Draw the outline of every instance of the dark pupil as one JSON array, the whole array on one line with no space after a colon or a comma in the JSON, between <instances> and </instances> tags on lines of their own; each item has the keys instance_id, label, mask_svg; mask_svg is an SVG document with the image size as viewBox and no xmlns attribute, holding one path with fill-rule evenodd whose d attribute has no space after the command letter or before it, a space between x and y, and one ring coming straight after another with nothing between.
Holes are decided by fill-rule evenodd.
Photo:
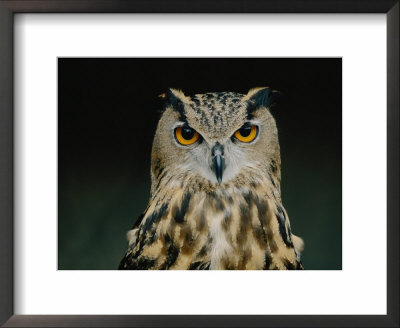
<instances>
[{"instance_id":1,"label":"dark pupil","mask_svg":"<svg viewBox=\"0 0 400 328\"><path fill-rule=\"evenodd\" d=\"M251 132L251 126L246 126L242 127L239 131L242 136L245 137L249 136Z\"/></svg>"},{"instance_id":2,"label":"dark pupil","mask_svg":"<svg viewBox=\"0 0 400 328\"><path fill-rule=\"evenodd\" d=\"M187 140L188 140L192 139L195 133L193 129L187 127L183 127L181 133L183 138Z\"/></svg>"}]
</instances>

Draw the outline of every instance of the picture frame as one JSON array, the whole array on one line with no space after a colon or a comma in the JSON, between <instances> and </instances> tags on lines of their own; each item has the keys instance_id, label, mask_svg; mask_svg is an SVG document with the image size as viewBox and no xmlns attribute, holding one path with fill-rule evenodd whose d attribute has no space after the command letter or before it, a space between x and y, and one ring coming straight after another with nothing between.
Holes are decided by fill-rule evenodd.
<instances>
[{"instance_id":1,"label":"picture frame","mask_svg":"<svg viewBox=\"0 0 400 328\"><path fill-rule=\"evenodd\" d=\"M358 0L340 1L336 0L320 1L277 0L273 1L260 0L208 1L161 0L119 1L96 0L90 1L57 1L45 0L33 1L5 0L0 2L0 166L0 323L6 327L17 326L32 327L36 326L107 327L112 326L121 327L162 326L195 327L199 326L294 327L306 326L313 327L349 326L354 327L399 327L399 287L398 283L399 267L399 208L398 204L399 190L399 94L399 0ZM150 316L140 315L33 315L14 315L13 224L14 205L13 201L14 183L14 156L13 71L13 16L18 13L212 13L385 13L387 17L387 315L292 315L288 316L276 315L241 315L237 316L215 315L211 316L167 315Z\"/></svg>"}]
</instances>

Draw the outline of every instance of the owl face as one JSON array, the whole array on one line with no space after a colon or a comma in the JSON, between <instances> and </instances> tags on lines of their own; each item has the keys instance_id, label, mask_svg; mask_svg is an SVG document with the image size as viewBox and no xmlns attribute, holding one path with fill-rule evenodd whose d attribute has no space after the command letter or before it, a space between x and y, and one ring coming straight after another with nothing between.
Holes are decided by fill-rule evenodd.
<instances>
[{"instance_id":1,"label":"owl face","mask_svg":"<svg viewBox=\"0 0 400 328\"><path fill-rule=\"evenodd\" d=\"M199 94L190 97L186 96L180 91L172 89L166 94L166 109L163 114L158 125L153 145L153 155L152 176L154 180L160 175L158 171L167 169L173 171L177 178L181 177L196 176L206 180L212 184L221 185L240 176L258 176L263 172L267 175L272 161L280 161L276 124L269 110L272 103L274 93L268 88L251 89L247 95L231 92L226 92Z\"/></svg>"}]
</instances>

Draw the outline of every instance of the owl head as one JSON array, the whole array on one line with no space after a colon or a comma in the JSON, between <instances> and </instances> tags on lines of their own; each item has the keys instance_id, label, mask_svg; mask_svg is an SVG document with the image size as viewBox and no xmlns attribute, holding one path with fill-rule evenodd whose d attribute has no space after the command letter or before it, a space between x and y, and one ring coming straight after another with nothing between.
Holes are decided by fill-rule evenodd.
<instances>
[{"instance_id":1,"label":"owl head","mask_svg":"<svg viewBox=\"0 0 400 328\"><path fill-rule=\"evenodd\" d=\"M235 182L240 183L245 179L257 182L270 175L275 175L280 181L280 156L277 129L275 121L270 112L270 108L275 102L279 94L267 87L251 89L246 95L233 92L220 92L200 94L188 96L179 90L171 89L162 95L165 102L165 109L159 121L153 142L152 155L152 179L153 187L167 175L173 176L176 183L183 183L187 181L205 182L212 186L222 188L225 184Z\"/></svg>"}]
</instances>

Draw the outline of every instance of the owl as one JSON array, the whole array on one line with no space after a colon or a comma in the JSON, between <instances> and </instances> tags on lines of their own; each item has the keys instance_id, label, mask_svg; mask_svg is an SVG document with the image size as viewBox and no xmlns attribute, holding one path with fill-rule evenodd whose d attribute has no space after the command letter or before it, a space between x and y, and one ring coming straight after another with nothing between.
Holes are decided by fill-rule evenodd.
<instances>
[{"instance_id":1,"label":"owl","mask_svg":"<svg viewBox=\"0 0 400 328\"><path fill-rule=\"evenodd\" d=\"M246 95L233 92L216 92L187 96L181 90L171 89L163 95L165 107L158 124L153 142L151 158L151 193L148 205L133 227L127 234L128 248L118 269L184 269L197 270L220 269L261 270L304 269L299 255L303 248L303 240L292 234L288 217L281 200L281 162L277 126L270 110L279 93L267 87L251 89Z\"/></svg>"}]
</instances>

